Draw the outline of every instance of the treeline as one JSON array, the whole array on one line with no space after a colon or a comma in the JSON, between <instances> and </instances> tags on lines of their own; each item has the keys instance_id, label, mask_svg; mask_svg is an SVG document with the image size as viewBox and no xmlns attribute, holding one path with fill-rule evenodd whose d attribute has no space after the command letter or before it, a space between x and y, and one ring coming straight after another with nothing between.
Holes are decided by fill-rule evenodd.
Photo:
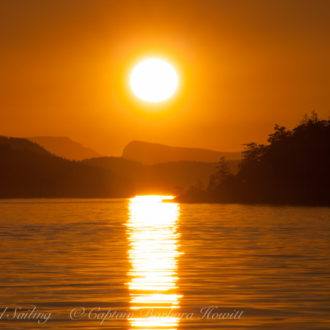
<instances>
[{"instance_id":1,"label":"treeline","mask_svg":"<svg viewBox=\"0 0 330 330\"><path fill-rule=\"evenodd\" d=\"M211 176L209 183L205 189L196 186L192 187L177 199L181 201L192 202L253 203L285 204L302 205L330 205L330 120L319 120L317 114L313 112L311 116L306 116L296 128L289 130L282 126L275 125L274 132L269 135L268 144L262 144L250 143L246 145L243 154L243 158L236 175L231 174L224 159L219 162L216 173Z\"/></svg>"}]
</instances>

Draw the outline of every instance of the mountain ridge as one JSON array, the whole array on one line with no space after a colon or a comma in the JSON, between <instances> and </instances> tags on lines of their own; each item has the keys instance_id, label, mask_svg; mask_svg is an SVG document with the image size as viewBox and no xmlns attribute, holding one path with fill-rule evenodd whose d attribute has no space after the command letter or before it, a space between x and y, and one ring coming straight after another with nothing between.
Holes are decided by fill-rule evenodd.
<instances>
[{"instance_id":1,"label":"mountain ridge","mask_svg":"<svg viewBox=\"0 0 330 330\"><path fill-rule=\"evenodd\" d=\"M104 169L90 166L79 161L72 161L56 156L37 144L23 138L17 138L0 136L0 198L71 198L75 197L79 198L94 197L128 197L134 195L132 187L125 177L114 175L111 171Z\"/></svg>"},{"instance_id":2,"label":"mountain ridge","mask_svg":"<svg viewBox=\"0 0 330 330\"><path fill-rule=\"evenodd\" d=\"M176 194L191 185L198 184L206 185L209 177L216 169L217 163L195 162L186 161L162 163L151 165L146 165L119 157L104 157L87 159L82 161L72 161L55 155L39 145L27 139L0 136L0 198L86 198L130 197L136 194L161 193L167 193ZM234 172L238 162L232 161L232 169Z\"/></svg>"},{"instance_id":3,"label":"mountain ridge","mask_svg":"<svg viewBox=\"0 0 330 330\"><path fill-rule=\"evenodd\" d=\"M209 162L218 162L222 156L227 160L241 160L241 152L222 152L209 149L180 147L164 145L164 144L145 142L146 141L133 140L124 147L122 157L126 159L140 162L144 164L150 165L175 161L186 161Z\"/></svg>"},{"instance_id":4,"label":"mountain ridge","mask_svg":"<svg viewBox=\"0 0 330 330\"><path fill-rule=\"evenodd\" d=\"M92 149L87 147L80 143L71 139L71 138L63 136L64 137L48 136L35 136L31 137L25 138L41 146L53 154L58 156L64 158L71 160L81 160L90 158L101 157L102 155Z\"/></svg>"}]
</instances>

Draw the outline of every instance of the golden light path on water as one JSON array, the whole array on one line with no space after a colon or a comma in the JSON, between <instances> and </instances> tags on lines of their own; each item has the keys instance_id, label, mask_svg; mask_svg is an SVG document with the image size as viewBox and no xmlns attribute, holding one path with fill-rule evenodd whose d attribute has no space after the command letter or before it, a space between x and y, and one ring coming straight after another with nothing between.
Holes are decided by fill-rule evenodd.
<instances>
[{"instance_id":1,"label":"golden light path on water","mask_svg":"<svg viewBox=\"0 0 330 330\"><path fill-rule=\"evenodd\" d=\"M129 207L129 219L127 223L127 229L129 244L129 259L131 266L129 274L130 280L128 284L130 293L130 299L131 309L135 316L130 319L130 329L159 329L176 330L179 324L179 320L172 311L179 308L179 303L180 297L177 286L178 275L177 268L178 258L180 254L178 250L178 243L179 235L177 231L177 224L179 216L179 204L165 201L174 198L171 196L153 196L138 196L130 200Z\"/></svg>"}]
</instances>

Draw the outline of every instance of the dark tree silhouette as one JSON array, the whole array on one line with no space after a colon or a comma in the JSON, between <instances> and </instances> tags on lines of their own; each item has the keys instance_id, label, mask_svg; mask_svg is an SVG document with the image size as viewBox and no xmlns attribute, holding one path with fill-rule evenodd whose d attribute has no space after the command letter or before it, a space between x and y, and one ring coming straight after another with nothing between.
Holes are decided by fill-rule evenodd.
<instances>
[{"instance_id":1,"label":"dark tree silhouette","mask_svg":"<svg viewBox=\"0 0 330 330\"><path fill-rule=\"evenodd\" d=\"M217 188L216 187L224 182L229 179L229 178L232 174L228 163L225 159L225 157L221 157L216 167L216 171L210 178L208 188L209 192Z\"/></svg>"},{"instance_id":2,"label":"dark tree silhouette","mask_svg":"<svg viewBox=\"0 0 330 330\"><path fill-rule=\"evenodd\" d=\"M330 120L318 120L317 114L313 112L310 116L305 116L303 121L294 130L287 130L284 126L275 125L274 132L269 135L268 144L262 144L250 143L245 145L244 156L237 174L223 177L223 170L214 174L212 182L204 192L195 192L193 197L189 197L189 193L183 195L179 199L187 201L200 201L195 196L202 196L202 201L225 202L264 203L297 204L330 205Z\"/></svg>"}]
</instances>

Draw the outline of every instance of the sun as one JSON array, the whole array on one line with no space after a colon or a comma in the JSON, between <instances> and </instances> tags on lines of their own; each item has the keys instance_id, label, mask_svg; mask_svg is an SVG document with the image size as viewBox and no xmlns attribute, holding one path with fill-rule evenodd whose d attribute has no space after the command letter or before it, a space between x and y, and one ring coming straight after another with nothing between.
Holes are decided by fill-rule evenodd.
<instances>
[{"instance_id":1,"label":"sun","mask_svg":"<svg viewBox=\"0 0 330 330\"><path fill-rule=\"evenodd\" d=\"M174 67L168 62L160 58L147 58L137 64L133 69L130 76L130 86L134 94L140 99L146 102L155 103L161 102L166 100L173 96L178 87L179 81L178 75Z\"/></svg>"}]
</instances>

